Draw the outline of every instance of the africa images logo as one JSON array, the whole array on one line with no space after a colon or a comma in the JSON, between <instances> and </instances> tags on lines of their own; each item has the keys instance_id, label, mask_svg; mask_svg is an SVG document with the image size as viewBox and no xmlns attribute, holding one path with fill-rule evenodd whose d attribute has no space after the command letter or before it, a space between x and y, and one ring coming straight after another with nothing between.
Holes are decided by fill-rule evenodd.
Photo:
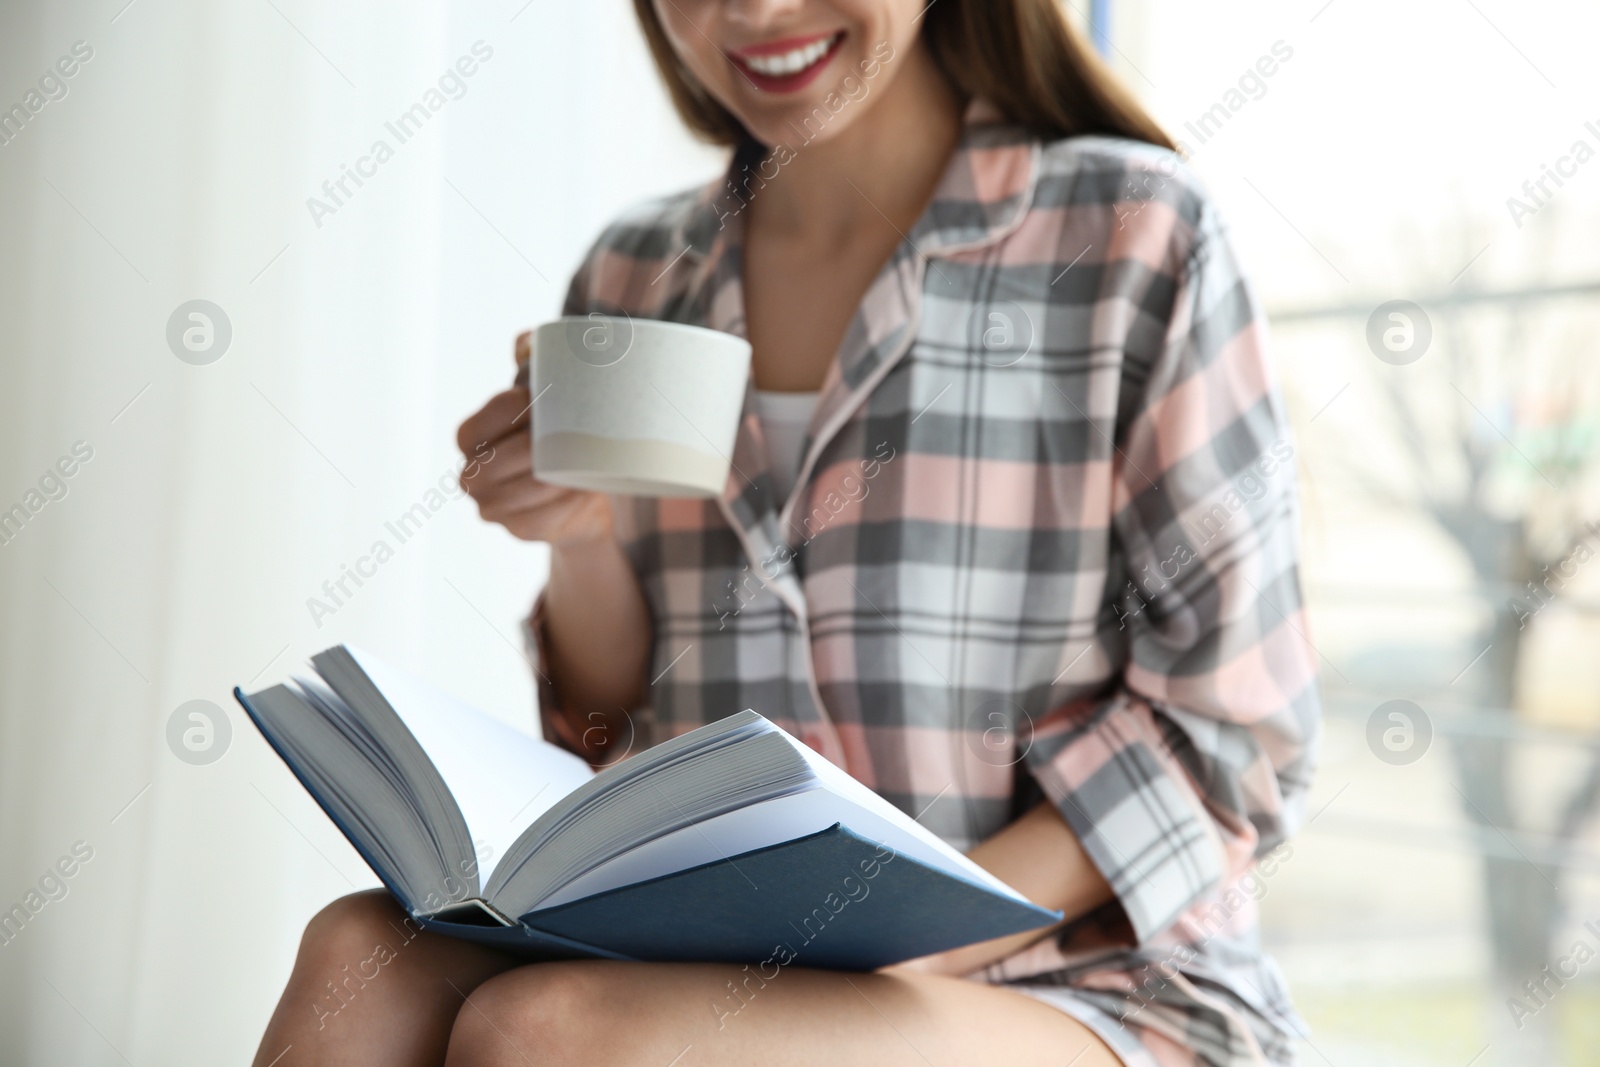
<instances>
[{"instance_id":1,"label":"africa images logo","mask_svg":"<svg viewBox=\"0 0 1600 1067\"><path fill-rule=\"evenodd\" d=\"M395 157L396 147L406 145L448 102L462 99L468 92L468 80L493 57L495 50L481 39L471 45L471 55L463 55L437 79L436 85L428 87L418 101L383 126L396 143L392 146L387 138L380 137L371 144L367 152L356 159L353 166L341 163L339 175L323 181L321 197L314 195L307 199L306 206L317 229L322 228L325 217L337 214L367 181L377 176L379 167Z\"/></svg>"}]
</instances>

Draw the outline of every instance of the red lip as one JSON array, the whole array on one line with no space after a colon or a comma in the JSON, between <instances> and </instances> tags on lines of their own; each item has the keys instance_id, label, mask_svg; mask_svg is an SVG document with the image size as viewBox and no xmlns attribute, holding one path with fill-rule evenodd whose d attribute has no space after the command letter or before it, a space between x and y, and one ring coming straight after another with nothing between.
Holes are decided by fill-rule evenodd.
<instances>
[{"instance_id":1,"label":"red lip","mask_svg":"<svg viewBox=\"0 0 1600 1067\"><path fill-rule=\"evenodd\" d=\"M784 53L798 48L802 48L815 42L833 37L839 31L830 31L811 35L791 37L732 50L729 54L740 57L761 56Z\"/></svg>"},{"instance_id":2,"label":"red lip","mask_svg":"<svg viewBox=\"0 0 1600 1067\"><path fill-rule=\"evenodd\" d=\"M750 83L764 92L785 93L798 91L813 82L830 63L847 35L839 30L805 36L794 37L748 46L725 53L730 61ZM745 62L745 57L759 57L784 53L835 37L835 42L821 58L804 70L791 75L773 76L756 71Z\"/></svg>"}]
</instances>

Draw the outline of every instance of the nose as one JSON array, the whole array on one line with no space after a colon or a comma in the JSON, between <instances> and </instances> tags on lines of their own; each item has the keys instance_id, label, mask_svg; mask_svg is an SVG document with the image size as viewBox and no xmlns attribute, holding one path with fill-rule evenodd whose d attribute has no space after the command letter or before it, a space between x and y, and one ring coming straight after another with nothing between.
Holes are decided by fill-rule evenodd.
<instances>
[{"instance_id":1,"label":"nose","mask_svg":"<svg viewBox=\"0 0 1600 1067\"><path fill-rule=\"evenodd\" d=\"M806 6L807 0L727 0L724 5L725 15L729 22L746 28L759 29L790 20L801 14Z\"/></svg>"}]
</instances>

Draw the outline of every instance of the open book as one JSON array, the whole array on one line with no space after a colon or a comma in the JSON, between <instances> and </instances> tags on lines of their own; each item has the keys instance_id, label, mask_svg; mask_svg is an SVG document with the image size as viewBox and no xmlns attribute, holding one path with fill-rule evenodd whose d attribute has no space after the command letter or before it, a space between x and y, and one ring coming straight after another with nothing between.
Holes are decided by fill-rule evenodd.
<instances>
[{"instance_id":1,"label":"open book","mask_svg":"<svg viewBox=\"0 0 1600 1067\"><path fill-rule=\"evenodd\" d=\"M316 675L236 697L267 740L402 905L423 927L534 957L759 962L785 955L805 966L863 970L1053 923L1061 915L1035 906L836 766L754 711L744 711L657 745L596 773L579 757L497 721L366 653L340 645L312 657Z\"/></svg>"}]
</instances>

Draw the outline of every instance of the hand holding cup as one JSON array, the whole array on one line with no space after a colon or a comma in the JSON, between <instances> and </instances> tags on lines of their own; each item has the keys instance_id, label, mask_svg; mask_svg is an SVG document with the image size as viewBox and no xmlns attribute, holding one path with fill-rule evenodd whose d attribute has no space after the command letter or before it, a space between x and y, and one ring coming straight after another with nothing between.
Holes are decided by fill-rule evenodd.
<instances>
[{"instance_id":1,"label":"hand holding cup","mask_svg":"<svg viewBox=\"0 0 1600 1067\"><path fill-rule=\"evenodd\" d=\"M604 493L547 484L535 478L531 428L532 394L524 383L492 396L483 407L460 424L457 443L469 461L460 478L461 487L476 501L483 519L500 524L519 539L565 545L609 537L612 530L610 501ZM516 338L515 356L519 365L519 381L525 383L532 334L526 331Z\"/></svg>"}]
</instances>

